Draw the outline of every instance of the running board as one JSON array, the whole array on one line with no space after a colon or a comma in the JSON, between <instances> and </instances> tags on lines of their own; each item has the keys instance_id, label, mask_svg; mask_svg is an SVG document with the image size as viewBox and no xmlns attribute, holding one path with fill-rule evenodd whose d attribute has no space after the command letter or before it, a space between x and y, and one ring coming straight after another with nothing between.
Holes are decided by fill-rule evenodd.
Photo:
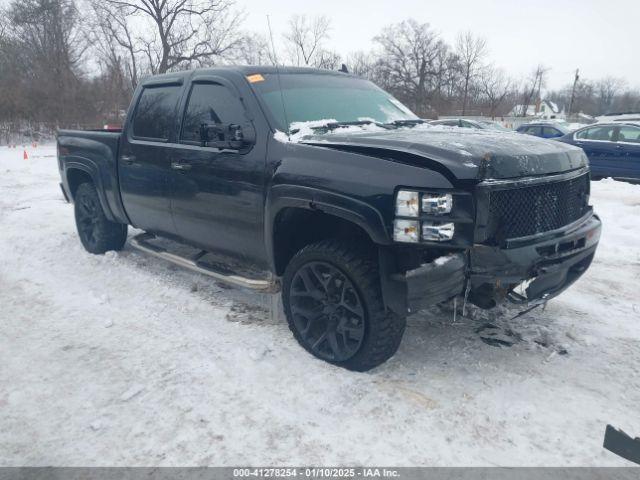
<instances>
[{"instance_id":1,"label":"running board","mask_svg":"<svg viewBox=\"0 0 640 480\"><path fill-rule=\"evenodd\" d=\"M237 275L224 273L214 269L215 268L198 260L208 252L201 252L193 257L189 258L183 257L172 253L161 247L152 244L148 241L155 238L154 234L144 233L134 237L129 241L134 248L156 257L161 258L184 268L212 277L217 280L231 285L265 293L276 293L280 291L279 283L275 281L253 279L242 277Z\"/></svg>"}]
</instances>

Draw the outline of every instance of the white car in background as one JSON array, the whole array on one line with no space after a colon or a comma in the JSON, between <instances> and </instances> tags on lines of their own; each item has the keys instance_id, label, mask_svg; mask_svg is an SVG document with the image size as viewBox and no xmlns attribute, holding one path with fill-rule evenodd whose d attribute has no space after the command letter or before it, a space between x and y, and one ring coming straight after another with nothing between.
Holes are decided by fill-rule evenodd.
<instances>
[{"instance_id":1,"label":"white car in background","mask_svg":"<svg viewBox=\"0 0 640 480\"><path fill-rule=\"evenodd\" d=\"M640 112L623 112L621 113L611 113L596 117L597 123L622 122L640 122Z\"/></svg>"}]
</instances>

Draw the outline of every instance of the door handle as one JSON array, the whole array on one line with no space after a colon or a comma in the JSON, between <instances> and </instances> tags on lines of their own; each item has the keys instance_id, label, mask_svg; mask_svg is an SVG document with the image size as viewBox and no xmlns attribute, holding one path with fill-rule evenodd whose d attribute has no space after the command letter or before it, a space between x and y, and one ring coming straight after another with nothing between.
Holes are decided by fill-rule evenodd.
<instances>
[{"instance_id":1,"label":"door handle","mask_svg":"<svg viewBox=\"0 0 640 480\"><path fill-rule=\"evenodd\" d=\"M134 164L136 160L136 157L132 155L131 156L123 155L121 158L121 162L122 160L125 164L130 165Z\"/></svg>"},{"instance_id":2,"label":"door handle","mask_svg":"<svg viewBox=\"0 0 640 480\"><path fill-rule=\"evenodd\" d=\"M191 170L192 166L191 164L179 162L172 162L171 164L171 168L175 170L185 171L190 170Z\"/></svg>"}]
</instances>

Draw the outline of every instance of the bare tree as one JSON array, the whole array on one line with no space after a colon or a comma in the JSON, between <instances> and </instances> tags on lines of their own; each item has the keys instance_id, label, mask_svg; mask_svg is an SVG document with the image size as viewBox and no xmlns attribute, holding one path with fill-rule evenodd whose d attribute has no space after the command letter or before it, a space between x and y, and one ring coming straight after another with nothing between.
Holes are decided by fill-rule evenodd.
<instances>
[{"instance_id":1,"label":"bare tree","mask_svg":"<svg viewBox=\"0 0 640 480\"><path fill-rule=\"evenodd\" d=\"M471 32L465 32L458 36L456 42L456 52L458 56L463 78L463 82L462 86L463 90L462 115L466 114L467 101L471 83L480 72L484 58L487 52L485 40L479 37L475 37Z\"/></svg>"},{"instance_id":2,"label":"bare tree","mask_svg":"<svg viewBox=\"0 0 640 480\"><path fill-rule=\"evenodd\" d=\"M373 80L375 79L376 58L373 54L361 51L350 53L346 58L345 63L352 74Z\"/></svg>"},{"instance_id":3,"label":"bare tree","mask_svg":"<svg viewBox=\"0 0 640 480\"><path fill-rule=\"evenodd\" d=\"M275 57L265 36L239 31L240 16L231 0L10 0L0 10L0 139L15 138L16 132L31 132L63 126L93 127L117 120L128 104L133 90L141 77L147 74L220 63L275 64ZM498 67L484 67L486 51L483 41L469 33L461 35L453 50L428 25L408 20L383 29L374 40L380 49L350 54L345 62L351 72L369 79L388 90L422 116L465 113L480 107L495 116L516 103L522 103L521 115L527 115L527 106L540 101L548 70L541 65L517 88ZM294 64L337 69L342 61L339 54L327 48L331 24L326 17L293 16L283 43ZM627 88L622 80L613 78L581 80L574 86L574 110L594 115L612 111L640 111L640 90ZM546 93L547 98L566 107L572 95L572 85ZM76 5L92 5L92 16L81 15Z\"/></svg>"},{"instance_id":4,"label":"bare tree","mask_svg":"<svg viewBox=\"0 0 640 480\"><path fill-rule=\"evenodd\" d=\"M520 116L525 117L527 114L528 107L533 100L537 104L540 100L541 90L545 84L546 76L549 70L542 65L538 65L530 77L524 84L522 97L523 101L521 108Z\"/></svg>"},{"instance_id":5,"label":"bare tree","mask_svg":"<svg viewBox=\"0 0 640 480\"><path fill-rule=\"evenodd\" d=\"M104 5L112 14L112 18L140 19L151 26L146 35L139 35L135 40L136 48L132 51L141 51L146 58L149 70L153 73L164 73L177 67L188 67L194 65L210 65L215 63L216 59L230 53L241 41L238 29L243 16L234 9L233 0L104 0ZM135 42L126 41L131 45Z\"/></svg>"},{"instance_id":6,"label":"bare tree","mask_svg":"<svg viewBox=\"0 0 640 480\"><path fill-rule=\"evenodd\" d=\"M0 18L0 42L6 37L8 28L6 20L5 15L1 15Z\"/></svg>"},{"instance_id":7,"label":"bare tree","mask_svg":"<svg viewBox=\"0 0 640 480\"><path fill-rule=\"evenodd\" d=\"M245 34L234 50L234 53L230 56L229 60L233 63L249 65L273 65L276 63L268 41L264 36L257 34Z\"/></svg>"},{"instance_id":8,"label":"bare tree","mask_svg":"<svg viewBox=\"0 0 640 480\"><path fill-rule=\"evenodd\" d=\"M288 52L291 62L298 66L315 66L320 67L327 54L324 50L323 45L325 41L329 38L330 26L330 22L328 18L324 16L315 17L310 19L305 15L293 15L289 21L289 31L283 35L286 43L286 48Z\"/></svg>"},{"instance_id":9,"label":"bare tree","mask_svg":"<svg viewBox=\"0 0 640 480\"><path fill-rule=\"evenodd\" d=\"M81 73L81 62L87 46L75 3L71 0L14 0L3 14L6 18L4 40L14 46L14 52L20 53L7 66L13 73L14 80L19 82L20 91L23 96L23 117L55 125L61 123L68 124L72 121L78 121L83 107L88 110L78 98L83 94L80 81Z\"/></svg>"},{"instance_id":10,"label":"bare tree","mask_svg":"<svg viewBox=\"0 0 640 480\"><path fill-rule=\"evenodd\" d=\"M640 90L637 89L633 90L629 89L616 96L616 97L613 103L612 110L615 111L627 111L640 112Z\"/></svg>"},{"instance_id":11,"label":"bare tree","mask_svg":"<svg viewBox=\"0 0 640 480\"><path fill-rule=\"evenodd\" d=\"M20 45L9 37L5 21L6 15L0 15L0 89L1 93L0 98L0 142L10 143L21 120L26 120L30 109L24 89L24 80L20 74L23 66L24 57L20 52ZM0 14L4 13L0 9Z\"/></svg>"},{"instance_id":12,"label":"bare tree","mask_svg":"<svg viewBox=\"0 0 640 480\"><path fill-rule=\"evenodd\" d=\"M18 1L14 0L6 13L6 35L20 41L28 50L27 54L31 55L35 66L39 61L41 65L54 66L58 71L71 70L78 66L86 47L83 40L83 35L79 23L79 16L75 3L70 0L28 0Z\"/></svg>"},{"instance_id":13,"label":"bare tree","mask_svg":"<svg viewBox=\"0 0 640 480\"><path fill-rule=\"evenodd\" d=\"M596 95L596 88L592 81L583 80L578 83L575 90L575 96L572 111L575 112L581 112L593 115L600 113L598 110Z\"/></svg>"},{"instance_id":14,"label":"bare tree","mask_svg":"<svg viewBox=\"0 0 640 480\"><path fill-rule=\"evenodd\" d=\"M91 27L88 35L93 47L93 59L99 70L99 74L94 74L92 79L95 89L96 106L101 114L104 123L121 123L122 115L128 104L138 81L138 60L130 31L125 19L115 15L107 9L103 8L103 4L97 0L93 0L91 4L94 15L89 21Z\"/></svg>"},{"instance_id":15,"label":"bare tree","mask_svg":"<svg viewBox=\"0 0 640 480\"><path fill-rule=\"evenodd\" d=\"M432 109L429 103L438 80L444 73L445 64L441 60L446 57L447 47L435 32L430 28L429 24L420 24L412 19L387 27L373 40L381 46L382 51L378 63L381 85L389 89L418 113L424 114Z\"/></svg>"},{"instance_id":16,"label":"bare tree","mask_svg":"<svg viewBox=\"0 0 640 480\"><path fill-rule=\"evenodd\" d=\"M91 0L91 5L94 12L94 28L92 32L93 43L97 46L98 56L103 58L108 63L112 64L116 63L124 69L128 78L131 89L135 88L139 80L140 70L139 65L140 61L139 57L142 51L136 43L132 30L127 21L124 10L119 8L110 8L101 0Z\"/></svg>"},{"instance_id":17,"label":"bare tree","mask_svg":"<svg viewBox=\"0 0 640 480\"><path fill-rule=\"evenodd\" d=\"M486 99L489 106L491 118L495 118L497 110L509 94L512 88L512 83L503 70L490 66L485 68L480 77L480 87L482 94Z\"/></svg>"},{"instance_id":18,"label":"bare tree","mask_svg":"<svg viewBox=\"0 0 640 480\"><path fill-rule=\"evenodd\" d=\"M622 91L625 86L624 80L613 77L606 77L597 82L595 86L598 104L598 113L601 114L608 113L613 105L615 97Z\"/></svg>"},{"instance_id":19,"label":"bare tree","mask_svg":"<svg viewBox=\"0 0 640 480\"><path fill-rule=\"evenodd\" d=\"M315 63L315 67L330 70L338 70L341 66L342 60L342 56L338 53L334 51L328 50L321 50L317 57Z\"/></svg>"}]
</instances>

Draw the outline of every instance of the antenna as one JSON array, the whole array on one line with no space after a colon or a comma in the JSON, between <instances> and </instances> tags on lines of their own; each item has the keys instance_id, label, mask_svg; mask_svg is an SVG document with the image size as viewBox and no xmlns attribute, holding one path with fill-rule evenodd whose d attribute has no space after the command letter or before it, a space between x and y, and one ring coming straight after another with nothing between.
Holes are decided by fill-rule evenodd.
<instances>
[{"instance_id":1,"label":"antenna","mask_svg":"<svg viewBox=\"0 0 640 480\"><path fill-rule=\"evenodd\" d=\"M284 95L282 87L281 80L276 52L273 38L273 34L271 26L270 19L269 15L267 15L267 21L269 30L274 62L280 93L283 111L284 118L286 125L286 133L288 138L290 139L290 127L287 114L285 103Z\"/></svg>"}]
</instances>

